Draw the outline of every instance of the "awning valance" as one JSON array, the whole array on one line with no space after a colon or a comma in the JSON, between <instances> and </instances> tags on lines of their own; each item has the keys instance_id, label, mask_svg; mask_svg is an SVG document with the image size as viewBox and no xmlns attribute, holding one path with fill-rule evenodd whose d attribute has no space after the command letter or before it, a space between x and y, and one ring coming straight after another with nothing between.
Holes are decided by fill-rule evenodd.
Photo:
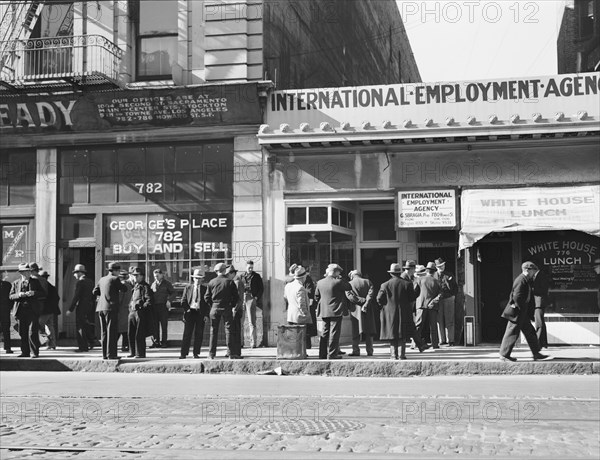
<instances>
[{"instance_id":1,"label":"awning valance","mask_svg":"<svg viewBox=\"0 0 600 460\"><path fill-rule=\"evenodd\" d=\"M600 184L590 186L552 187L464 190L461 197L461 226L459 242L459 249L467 249L490 232L507 232L553 230L576 230L600 237Z\"/></svg>"}]
</instances>

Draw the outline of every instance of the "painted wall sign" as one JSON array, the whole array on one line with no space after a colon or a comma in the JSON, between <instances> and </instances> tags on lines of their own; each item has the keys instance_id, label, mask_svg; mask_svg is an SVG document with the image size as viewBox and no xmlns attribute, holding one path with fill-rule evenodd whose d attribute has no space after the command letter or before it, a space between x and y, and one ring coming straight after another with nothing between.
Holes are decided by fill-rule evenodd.
<instances>
[{"instance_id":1,"label":"painted wall sign","mask_svg":"<svg viewBox=\"0 0 600 460\"><path fill-rule=\"evenodd\" d=\"M398 192L397 200L398 206L398 228L444 228L456 226L456 203L455 190L449 189L447 190L434 190L402 191Z\"/></svg>"},{"instance_id":2,"label":"painted wall sign","mask_svg":"<svg viewBox=\"0 0 600 460\"><path fill-rule=\"evenodd\" d=\"M20 263L27 262L26 258L28 255L28 225L4 225L0 227L2 234L2 260L1 265L6 266L18 265Z\"/></svg>"},{"instance_id":3,"label":"painted wall sign","mask_svg":"<svg viewBox=\"0 0 600 460\"><path fill-rule=\"evenodd\" d=\"M574 187L560 187L464 190L461 196L461 226L459 244L460 250L470 246L487 234L493 232L537 231L542 230L577 230L600 237L600 186L576 186Z\"/></svg>"},{"instance_id":4,"label":"painted wall sign","mask_svg":"<svg viewBox=\"0 0 600 460\"><path fill-rule=\"evenodd\" d=\"M256 84L239 84L235 85L206 86L191 88L150 89L89 93L85 95L20 97L19 99L0 97L0 131L3 135L15 133L102 131L151 127L182 126L196 126L230 124L261 124L261 114Z\"/></svg>"},{"instance_id":5,"label":"painted wall sign","mask_svg":"<svg viewBox=\"0 0 600 460\"><path fill-rule=\"evenodd\" d=\"M599 257L600 251L599 246L600 240L596 237L573 231L563 232L527 232L522 235L522 254L523 260L531 260L550 275L551 288L565 290L598 289L596 274L593 269L593 261Z\"/></svg>"},{"instance_id":6,"label":"painted wall sign","mask_svg":"<svg viewBox=\"0 0 600 460\"><path fill-rule=\"evenodd\" d=\"M598 117L600 113L597 101L600 90L600 73L589 73L584 75L572 74L539 77L473 81L430 83L418 83L356 87L323 88L277 91L271 94L267 112L267 123L275 133L281 124L289 124L289 131L301 135L300 123L308 123L310 127L319 129L320 123L327 122L334 128L344 121L353 127L359 127L367 120L372 126L394 128L402 127L405 120L411 120L413 125L424 127L424 120L432 118L432 127L445 127L447 118L451 117L455 120L454 127L467 124L468 116L474 119L473 126L488 124L489 117L494 114L501 120L508 120L513 114L518 114L523 118L530 118L534 112L540 112L543 118L553 120L555 113L563 111L566 119L576 119L578 111L586 111L590 117Z\"/></svg>"}]
</instances>

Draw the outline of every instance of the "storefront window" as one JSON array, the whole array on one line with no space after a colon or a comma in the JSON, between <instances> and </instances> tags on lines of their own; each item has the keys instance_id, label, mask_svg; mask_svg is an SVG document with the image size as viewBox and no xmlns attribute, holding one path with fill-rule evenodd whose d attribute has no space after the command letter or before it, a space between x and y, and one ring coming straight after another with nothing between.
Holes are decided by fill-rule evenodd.
<instances>
[{"instance_id":1,"label":"storefront window","mask_svg":"<svg viewBox=\"0 0 600 460\"><path fill-rule=\"evenodd\" d=\"M309 207L309 224L328 224L328 207Z\"/></svg>"},{"instance_id":2,"label":"storefront window","mask_svg":"<svg viewBox=\"0 0 600 460\"><path fill-rule=\"evenodd\" d=\"M36 152L21 152L3 153L0 157L0 206L31 205L35 204L36 162Z\"/></svg>"},{"instance_id":3,"label":"storefront window","mask_svg":"<svg viewBox=\"0 0 600 460\"><path fill-rule=\"evenodd\" d=\"M233 199L233 145L229 143L210 142L205 144L177 145L132 146L104 149L64 150L60 156L60 204L87 204L142 203L149 202L158 203L218 201ZM35 184L35 173L32 180Z\"/></svg>"},{"instance_id":4,"label":"storefront window","mask_svg":"<svg viewBox=\"0 0 600 460\"><path fill-rule=\"evenodd\" d=\"M396 241L395 217L395 213L393 209L389 210L367 210L363 211L363 241L381 241L385 240L392 241Z\"/></svg>"},{"instance_id":5,"label":"storefront window","mask_svg":"<svg viewBox=\"0 0 600 460\"><path fill-rule=\"evenodd\" d=\"M306 207L296 208L292 207L288 208L287 219L287 225L304 225L307 223L306 214Z\"/></svg>"}]
</instances>

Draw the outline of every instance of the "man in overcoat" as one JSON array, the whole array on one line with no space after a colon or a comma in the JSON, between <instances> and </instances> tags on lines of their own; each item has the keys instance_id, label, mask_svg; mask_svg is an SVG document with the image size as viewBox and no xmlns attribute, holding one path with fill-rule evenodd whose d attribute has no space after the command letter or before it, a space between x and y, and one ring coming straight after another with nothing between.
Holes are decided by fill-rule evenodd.
<instances>
[{"instance_id":1,"label":"man in overcoat","mask_svg":"<svg viewBox=\"0 0 600 460\"><path fill-rule=\"evenodd\" d=\"M145 280L144 274L140 268L136 267L130 274L134 276L136 281L133 287L131 298L129 305L129 325L128 334L130 355L127 357L146 358L146 337L152 335L154 323L151 320L150 314L152 307L152 291L150 286Z\"/></svg>"},{"instance_id":2,"label":"man in overcoat","mask_svg":"<svg viewBox=\"0 0 600 460\"><path fill-rule=\"evenodd\" d=\"M439 340L437 324L437 316L441 294L441 286L438 280L434 276L437 270L434 262L429 262L424 270L425 272L424 276L419 276L417 280L419 291L419 295L416 300L416 325L419 336L422 337L423 329L427 323L430 330L432 347L435 349L439 348Z\"/></svg>"},{"instance_id":3,"label":"man in overcoat","mask_svg":"<svg viewBox=\"0 0 600 460\"><path fill-rule=\"evenodd\" d=\"M359 345L361 333L365 341L367 356L373 356L373 336L375 333L374 308L375 310L374 288L372 282L363 276L360 270L354 269L349 274L351 287L354 294L357 298L364 299L364 303L358 303L350 302L350 315L352 330L352 351L348 356L360 356L360 351Z\"/></svg>"},{"instance_id":4,"label":"man in overcoat","mask_svg":"<svg viewBox=\"0 0 600 460\"><path fill-rule=\"evenodd\" d=\"M212 279L208 284L205 296L205 301L211 308L209 316L211 323L209 358L213 359L216 357L218 334L219 327L221 319L223 319L225 328L226 343L230 357L235 354L232 349L231 332L233 317L233 308L237 305L239 297L237 288L232 280L230 280L226 274L226 264L222 263L215 264L214 270L218 276Z\"/></svg>"},{"instance_id":5,"label":"man in overcoat","mask_svg":"<svg viewBox=\"0 0 600 460\"><path fill-rule=\"evenodd\" d=\"M73 271L73 275L77 280L75 284L75 291L69 308L66 314L70 315L73 311L77 312L75 318L78 349L74 351L81 352L87 352L89 349L89 344L93 342L91 330L92 327L89 323L89 318L93 316L95 300L93 293L94 286L93 282L87 275L86 267L81 264L76 264Z\"/></svg>"},{"instance_id":6,"label":"man in overcoat","mask_svg":"<svg viewBox=\"0 0 600 460\"><path fill-rule=\"evenodd\" d=\"M531 283L533 275L538 268L533 262L527 261L522 264L522 273L517 276L514 281L509 303L515 311L515 321L508 321L500 348L500 361L518 361L511 354L521 332L522 331L533 354L533 360L550 360L552 357L540 353L541 348L534 328L530 322L529 309L533 307L533 293Z\"/></svg>"},{"instance_id":7,"label":"man in overcoat","mask_svg":"<svg viewBox=\"0 0 600 460\"><path fill-rule=\"evenodd\" d=\"M9 354L13 354L11 343L11 313L13 306L13 301L10 299L11 283L3 279L0 282L0 329L2 333L5 353Z\"/></svg>"},{"instance_id":8,"label":"man in overcoat","mask_svg":"<svg viewBox=\"0 0 600 460\"><path fill-rule=\"evenodd\" d=\"M120 301L119 292L126 292L126 288L119 278L120 266L117 262L111 262L108 267L108 274L100 279L92 291L94 295L98 297L96 311L99 317L101 328L101 338L103 359L118 359L117 351L118 333L118 312Z\"/></svg>"},{"instance_id":9,"label":"man in overcoat","mask_svg":"<svg viewBox=\"0 0 600 460\"><path fill-rule=\"evenodd\" d=\"M13 281L9 297L14 303L14 314L19 324L19 333L21 337L21 353L18 357L26 357L37 358L39 355L40 342L39 341L39 317L41 313L42 306L38 300L40 298L45 298L46 294L38 280L31 277L30 264L24 263L18 265L18 270L21 276L18 280Z\"/></svg>"},{"instance_id":10,"label":"man in overcoat","mask_svg":"<svg viewBox=\"0 0 600 460\"><path fill-rule=\"evenodd\" d=\"M540 270L536 270L533 276L532 283L532 289L534 304L533 315L534 326L540 347L544 348L548 348L547 331L544 316L545 310L549 303L549 289L550 285L549 278L545 273Z\"/></svg>"},{"instance_id":11,"label":"man in overcoat","mask_svg":"<svg viewBox=\"0 0 600 460\"><path fill-rule=\"evenodd\" d=\"M422 342L420 336L417 332L413 318L412 309L412 303L416 297L413 283L400 277L403 270L400 264L391 264L389 271L391 279L381 285L377 298L377 302L382 308L380 315L381 319L381 327L380 340L390 340L390 359L406 359L406 341L409 337L413 338L420 351L427 349Z\"/></svg>"}]
</instances>

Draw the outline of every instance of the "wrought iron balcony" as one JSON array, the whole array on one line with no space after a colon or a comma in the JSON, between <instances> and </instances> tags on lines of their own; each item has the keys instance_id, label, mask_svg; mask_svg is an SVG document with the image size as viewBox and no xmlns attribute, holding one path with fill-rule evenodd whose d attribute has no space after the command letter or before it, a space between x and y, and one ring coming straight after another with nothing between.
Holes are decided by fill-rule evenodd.
<instances>
[{"instance_id":1,"label":"wrought iron balcony","mask_svg":"<svg viewBox=\"0 0 600 460\"><path fill-rule=\"evenodd\" d=\"M94 85L117 84L119 69L123 51L102 35L83 35L21 40L12 40L2 44L3 53L1 57L1 80L9 86L19 88L38 84L46 84L52 81L60 85L60 81L71 84Z\"/></svg>"}]
</instances>

